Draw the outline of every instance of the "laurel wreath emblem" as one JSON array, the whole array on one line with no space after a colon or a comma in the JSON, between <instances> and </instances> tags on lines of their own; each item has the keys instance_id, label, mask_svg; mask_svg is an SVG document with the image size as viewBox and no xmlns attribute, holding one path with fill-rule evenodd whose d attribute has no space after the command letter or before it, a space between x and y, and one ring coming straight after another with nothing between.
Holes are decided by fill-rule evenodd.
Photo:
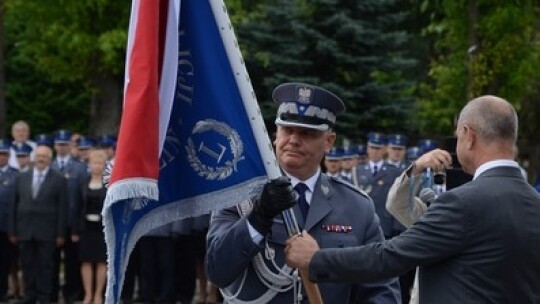
<instances>
[{"instance_id":1,"label":"laurel wreath emblem","mask_svg":"<svg viewBox=\"0 0 540 304\"><path fill-rule=\"evenodd\" d=\"M232 173L237 171L237 163L245 158L242 156L243 150L243 144L239 135L235 130L226 124L212 119L205 119L207 120L198 121L193 129L192 133L196 134L212 130L226 137L227 137L233 155L233 159L225 162L224 166L214 167L203 164L198 157L195 146L191 138L188 138L186 149L188 161L193 169L201 176L209 180L223 180L230 176Z\"/></svg>"}]
</instances>

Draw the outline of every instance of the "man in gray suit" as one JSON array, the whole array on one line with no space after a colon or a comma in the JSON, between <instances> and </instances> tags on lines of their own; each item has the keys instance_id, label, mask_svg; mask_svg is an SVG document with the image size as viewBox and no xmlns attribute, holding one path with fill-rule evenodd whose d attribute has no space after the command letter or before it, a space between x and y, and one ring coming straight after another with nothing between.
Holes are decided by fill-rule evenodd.
<instances>
[{"instance_id":1,"label":"man in gray suit","mask_svg":"<svg viewBox=\"0 0 540 304\"><path fill-rule=\"evenodd\" d=\"M469 102L461 111L456 130L458 159L464 171L475 176L472 181L444 193L435 200L420 219L401 235L381 243L345 249L318 249L317 242L306 233L301 237L290 238L286 249L288 265L308 270L312 281L337 281L368 282L394 276L419 265L420 303L540 303L540 225L540 195L525 181L514 158L514 147L518 132L518 119L514 108L506 100L493 96L483 96Z\"/></svg>"},{"instance_id":2,"label":"man in gray suit","mask_svg":"<svg viewBox=\"0 0 540 304\"><path fill-rule=\"evenodd\" d=\"M15 183L15 194L10 209L8 232L11 242L19 246L26 296L25 303L33 303L37 301L41 303L50 303L54 265L54 255L56 247L62 246L64 242L64 236L66 224L67 208L66 194L67 190L65 178L58 172L50 168L52 157L52 150L46 146L38 146L35 151L35 165L33 169L18 176Z\"/></svg>"},{"instance_id":3,"label":"man in gray suit","mask_svg":"<svg viewBox=\"0 0 540 304\"><path fill-rule=\"evenodd\" d=\"M294 303L295 299L305 304L308 300L299 283L297 271L285 265L284 248L288 235L283 219L279 215L281 211L294 205L293 209L300 226L311 233L320 243L322 247L331 248L349 247L380 241L384 238L373 205L368 196L349 184L321 173L320 164L326 152L330 150L336 138L332 128L336 121L336 116L344 111L344 104L336 95L322 88L301 83L289 83L278 86L273 93L273 100L279 104L275 145L278 161L288 179L277 179L266 185L259 196L254 201L213 214L207 239L207 253L206 268L209 279L223 290L227 303ZM339 283L323 283L318 286L325 303L399 303L399 285L396 279L385 279L372 284ZM290 193L292 184L298 194Z\"/></svg>"}]
</instances>

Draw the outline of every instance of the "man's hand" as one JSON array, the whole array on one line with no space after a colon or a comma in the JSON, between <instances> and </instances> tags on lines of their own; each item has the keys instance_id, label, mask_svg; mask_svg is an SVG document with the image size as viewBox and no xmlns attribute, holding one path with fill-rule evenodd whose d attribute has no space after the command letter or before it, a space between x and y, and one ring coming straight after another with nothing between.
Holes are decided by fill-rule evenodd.
<instances>
[{"instance_id":1,"label":"man's hand","mask_svg":"<svg viewBox=\"0 0 540 304\"><path fill-rule=\"evenodd\" d=\"M315 252L319 250L319 247L315 239L312 237L304 230L301 235L293 236L287 240L287 244L285 249L286 259L286 263L291 267L297 268L303 270L305 270L307 274L309 269L309 264Z\"/></svg>"},{"instance_id":2,"label":"man's hand","mask_svg":"<svg viewBox=\"0 0 540 304\"><path fill-rule=\"evenodd\" d=\"M287 177L282 176L267 183L264 187L260 196L255 200L252 212L248 216L248 221L257 231L263 235L269 234L272 224L273 218L285 210L292 207L296 202L296 196L291 184Z\"/></svg>"},{"instance_id":3,"label":"man's hand","mask_svg":"<svg viewBox=\"0 0 540 304\"><path fill-rule=\"evenodd\" d=\"M426 153L421 156L415 161L415 165L413 166L412 171L413 175L418 175L422 173L425 169L430 168L436 173L448 168L452 165L452 159L450 153L444 150L439 149L435 149Z\"/></svg>"}]
</instances>

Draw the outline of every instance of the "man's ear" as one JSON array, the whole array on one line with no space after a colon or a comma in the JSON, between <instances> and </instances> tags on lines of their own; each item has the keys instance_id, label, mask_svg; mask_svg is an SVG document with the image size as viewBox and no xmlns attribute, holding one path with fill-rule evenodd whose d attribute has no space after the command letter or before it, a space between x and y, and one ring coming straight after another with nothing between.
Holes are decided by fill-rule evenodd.
<instances>
[{"instance_id":1,"label":"man's ear","mask_svg":"<svg viewBox=\"0 0 540 304\"><path fill-rule=\"evenodd\" d=\"M335 142L336 138L337 137L335 132L331 131L329 131L326 138L325 147L325 152L328 153L332 148Z\"/></svg>"}]
</instances>

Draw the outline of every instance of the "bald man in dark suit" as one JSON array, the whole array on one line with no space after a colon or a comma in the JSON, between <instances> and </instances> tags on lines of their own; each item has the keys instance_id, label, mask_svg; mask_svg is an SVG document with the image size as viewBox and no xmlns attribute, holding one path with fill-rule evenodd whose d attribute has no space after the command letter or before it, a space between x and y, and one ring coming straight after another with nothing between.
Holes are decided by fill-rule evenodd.
<instances>
[{"instance_id":1,"label":"bald man in dark suit","mask_svg":"<svg viewBox=\"0 0 540 304\"><path fill-rule=\"evenodd\" d=\"M465 172L475 176L472 181L442 194L432 203L423 216L404 233L384 242L351 248L337 249L319 249L317 243L307 234L289 239L286 251L288 265L308 270L310 279L317 282L335 281L370 282L398 275L420 265L419 279L420 303L540 303L540 225L540 195L527 183L514 159L514 147L518 132L518 117L512 105L505 100L494 96L483 96L469 102L461 111L456 130L458 159ZM440 166L444 165L441 159Z\"/></svg>"}]
</instances>

